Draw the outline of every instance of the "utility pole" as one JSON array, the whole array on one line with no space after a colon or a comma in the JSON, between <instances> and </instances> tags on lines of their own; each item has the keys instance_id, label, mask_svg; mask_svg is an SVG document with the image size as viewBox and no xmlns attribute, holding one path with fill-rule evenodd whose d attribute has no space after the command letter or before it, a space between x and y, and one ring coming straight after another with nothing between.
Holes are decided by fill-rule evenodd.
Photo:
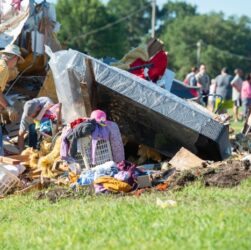
<instances>
[{"instance_id":1,"label":"utility pole","mask_svg":"<svg viewBox=\"0 0 251 250\"><path fill-rule=\"evenodd\" d=\"M155 29L156 15L156 0L152 0L152 21L151 19L152 26L151 35L153 39L155 36Z\"/></svg>"},{"instance_id":2,"label":"utility pole","mask_svg":"<svg viewBox=\"0 0 251 250\"><path fill-rule=\"evenodd\" d=\"M199 68L200 62L201 49L202 45L202 40L200 40L196 43L197 47L197 65Z\"/></svg>"}]
</instances>

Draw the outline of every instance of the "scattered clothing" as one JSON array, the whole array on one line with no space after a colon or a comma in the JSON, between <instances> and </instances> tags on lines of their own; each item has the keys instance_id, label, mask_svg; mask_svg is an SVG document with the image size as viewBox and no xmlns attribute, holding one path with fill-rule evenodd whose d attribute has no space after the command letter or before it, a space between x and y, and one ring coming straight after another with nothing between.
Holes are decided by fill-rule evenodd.
<instances>
[{"instance_id":1,"label":"scattered clothing","mask_svg":"<svg viewBox=\"0 0 251 250\"><path fill-rule=\"evenodd\" d=\"M121 171L126 171L128 174L128 178L127 183L132 186L136 183L137 176L137 172L145 172L142 170L136 168L138 167L134 164L130 162L124 160L117 164L118 169Z\"/></svg>"},{"instance_id":2,"label":"scattered clothing","mask_svg":"<svg viewBox=\"0 0 251 250\"><path fill-rule=\"evenodd\" d=\"M101 165L95 166L97 167L92 168L92 172L93 171L95 172L94 176L94 180L95 180L100 177L103 176L112 176L112 177L116 175L118 173L118 169L116 163L112 161L108 161L110 162L107 162Z\"/></svg>"},{"instance_id":3,"label":"scattered clothing","mask_svg":"<svg viewBox=\"0 0 251 250\"><path fill-rule=\"evenodd\" d=\"M86 136L91 135L91 133L95 130L96 126L96 121L94 120L90 120L79 124L68 134L66 138L70 142L70 146L69 155L74 158L76 158L75 157L77 153L77 140Z\"/></svg>"},{"instance_id":4,"label":"scattered clothing","mask_svg":"<svg viewBox=\"0 0 251 250\"><path fill-rule=\"evenodd\" d=\"M115 176L114 174L114 178L121 181L127 182L129 178L130 177L128 172L126 171L119 171Z\"/></svg>"},{"instance_id":5,"label":"scattered clothing","mask_svg":"<svg viewBox=\"0 0 251 250\"><path fill-rule=\"evenodd\" d=\"M125 182L121 181L118 180L112 177L108 176L103 176L105 177L101 177L95 180L94 184L102 184L105 189L114 192L128 192L132 190L132 186L131 186Z\"/></svg>"},{"instance_id":6,"label":"scattered clothing","mask_svg":"<svg viewBox=\"0 0 251 250\"><path fill-rule=\"evenodd\" d=\"M103 176L114 176L118 173L118 169L116 163L112 161L110 161L100 165L99 165L94 168L93 168L90 170L85 171L81 174L79 179L78 180L78 184L81 185L88 185L92 184L95 180Z\"/></svg>"},{"instance_id":7,"label":"scattered clothing","mask_svg":"<svg viewBox=\"0 0 251 250\"><path fill-rule=\"evenodd\" d=\"M78 182L78 184L82 186L87 185L91 185L94 181L94 176L95 172L91 170L90 170L88 171L87 171L81 174L77 182Z\"/></svg>"},{"instance_id":8,"label":"scattered clothing","mask_svg":"<svg viewBox=\"0 0 251 250\"><path fill-rule=\"evenodd\" d=\"M70 123L70 127L73 129L74 128L81 123L87 121L87 118L79 118L75 120Z\"/></svg>"}]
</instances>

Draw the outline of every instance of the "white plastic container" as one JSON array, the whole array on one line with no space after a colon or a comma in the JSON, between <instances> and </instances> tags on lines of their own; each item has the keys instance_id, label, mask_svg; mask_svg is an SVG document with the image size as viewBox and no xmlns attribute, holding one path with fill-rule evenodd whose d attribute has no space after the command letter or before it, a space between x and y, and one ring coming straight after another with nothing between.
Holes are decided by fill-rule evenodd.
<instances>
[{"instance_id":1,"label":"white plastic container","mask_svg":"<svg viewBox=\"0 0 251 250\"><path fill-rule=\"evenodd\" d=\"M13 174L4 168L0 166L0 196L4 196L5 195L13 188L19 184L20 180Z\"/></svg>"},{"instance_id":2,"label":"white plastic container","mask_svg":"<svg viewBox=\"0 0 251 250\"><path fill-rule=\"evenodd\" d=\"M78 147L83 158L85 168L89 169L95 166L103 164L109 161L113 161L112 150L111 151L110 141L106 140L100 140L97 142L95 160L95 165L92 164L91 155L91 137L86 137L78 139Z\"/></svg>"}]
</instances>

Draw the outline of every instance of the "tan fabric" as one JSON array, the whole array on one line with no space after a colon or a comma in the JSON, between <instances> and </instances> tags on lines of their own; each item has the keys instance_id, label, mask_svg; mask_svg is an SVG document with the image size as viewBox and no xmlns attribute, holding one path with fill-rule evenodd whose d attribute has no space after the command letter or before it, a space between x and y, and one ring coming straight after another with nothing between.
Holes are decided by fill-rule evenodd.
<instances>
[{"instance_id":1,"label":"tan fabric","mask_svg":"<svg viewBox=\"0 0 251 250\"><path fill-rule=\"evenodd\" d=\"M8 67L6 63L3 59L0 59L0 85L1 91L4 91L5 88L9 78L9 72Z\"/></svg>"},{"instance_id":2,"label":"tan fabric","mask_svg":"<svg viewBox=\"0 0 251 250\"><path fill-rule=\"evenodd\" d=\"M146 47L145 46L143 47L138 47L128 52L119 62L113 63L112 62L112 66L118 67L118 68L126 70L130 68L130 64L134 62L136 59L140 58L145 61L149 60L149 57L148 52Z\"/></svg>"}]
</instances>

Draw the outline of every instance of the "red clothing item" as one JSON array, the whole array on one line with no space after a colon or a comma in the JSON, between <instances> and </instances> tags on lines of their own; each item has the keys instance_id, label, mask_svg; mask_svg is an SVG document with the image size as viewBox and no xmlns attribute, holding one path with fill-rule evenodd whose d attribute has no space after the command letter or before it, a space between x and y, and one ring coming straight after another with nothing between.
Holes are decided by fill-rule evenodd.
<instances>
[{"instance_id":1,"label":"red clothing item","mask_svg":"<svg viewBox=\"0 0 251 250\"><path fill-rule=\"evenodd\" d=\"M87 121L87 118L79 118L70 123L70 127L73 129L74 128L79 124L83 122Z\"/></svg>"},{"instance_id":2,"label":"red clothing item","mask_svg":"<svg viewBox=\"0 0 251 250\"><path fill-rule=\"evenodd\" d=\"M150 68L148 72L149 77L152 81L156 82L164 74L166 67L167 69L168 59L166 54L164 51L160 51L148 61L145 61L139 58L135 60L131 65L130 63L130 68L147 64L153 64L153 67ZM130 72L144 79L146 79L144 75L144 69L142 68L143 69L138 69Z\"/></svg>"}]
</instances>

